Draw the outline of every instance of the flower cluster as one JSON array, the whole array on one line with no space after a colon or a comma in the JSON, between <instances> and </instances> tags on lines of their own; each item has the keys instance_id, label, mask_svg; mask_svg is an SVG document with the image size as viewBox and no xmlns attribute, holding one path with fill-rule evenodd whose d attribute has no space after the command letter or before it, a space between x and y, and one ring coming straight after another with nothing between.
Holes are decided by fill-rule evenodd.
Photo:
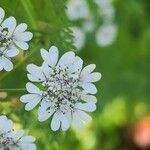
<instances>
[{"instance_id":1,"label":"flower cluster","mask_svg":"<svg viewBox=\"0 0 150 150\"><path fill-rule=\"evenodd\" d=\"M86 36L82 29L78 27L75 26L70 28L71 29L73 33L74 39L73 39L75 47L79 49L79 50L83 48L85 43L86 37Z\"/></svg>"},{"instance_id":2,"label":"flower cluster","mask_svg":"<svg viewBox=\"0 0 150 150\"><path fill-rule=\"evenodd\" d=\"M113 24L115 13L114 7L112 5L112 0L96 0L94 1L97 6L98 10L98 14L96 17L91 13L86 0L69 0L67 6L67 11L66 11L68 18L72 21L77 21L77 23L79 26L78 28L77 26L71 27L71 28L73 32L74 40L74 45L75 45L77 49L82 49L85 43L85 38L87 33L90 33L96 30L96 32L94 32L96 41L97 44L103 47L107 46L113 43L115 39L117 31L117 29L116 25ZM102 20L102 25L100 25L100 26L95 23L97 22L96 19L98 15ZM79 25L79 22L81 22L81 25Z\"/></svg>"},{"instance_id":3,"label":"flower cluster","mask_svg":"<svg viewBox=\"0 0 150 150\"><path fill-rule=\"evenodd\" d=\"M60 128L65 131L69 128L72 120L76 127L80 128L83 126L83 122L89 121L92 119L86 112L91 112L95 111L96 107L96 103L97 101L96 97L91 94L97 94L97 90L93 82L100 80L101 74L97 72L93 72L96 66L93 64L87 66L83 68L83 60L72 52L71 51L66 53L58 60L59 54L57 47L53 46L49 49L49 53L46 49L41 49L41 55L44 61L42 66L37 66L33 64L29 64L27 67L28 72L29 72L27 76L30 81L40 83L40 88L34 84L30 82L26 84L27 91L30 92L19 99L24 103L26 103L25 109L28 111L32 109L39 104L40 104L38 111L38 120L42 122L46 120L52 116L51 127L54 132Z\"/></svg>"},{"instance_id":4,"label":"flower cluster","mask_svg":"<svg viewBox=\"0 0 150 150\"><path fill-rule=\"evenodd\" d=\"M23 130L15 131L11 128L13 128L13 122L10 120L6 118L8 117L4 116L0 116L0 150L28 150L26 149L31 150L36 150L36 147L34 143L32 143L36 140L35 139L33 136L22 136L24 135L24 131Z\"/></svg>"},{"instance_id":5,"label":"flower cluster","mask_svg":"<svg viewBox=\"0 0 150 150\"><path fill-rule=\"evenodd\" d=\"M72 20L83 19L88 17L90 13L88 7L88 6L85 0L79 0L73 1L75 0L69 0L67 6L68 4L67 14L69 19Z\"/></svg>"},{"instance_id":6,"label":"flower cluster","mask_svg":"<svg viewBox=\"0 0 150 150\"><path fill-rule=\"evenodd\" d=\"M22 23L17 26L16 24L16 20L15 18L11 16L4 20L5 13L3 9L1 7L0 9L0 71L4 70L3 69L7 71L11 71L13 68L13 63L11 62L11 58L17 55L18 55L19 51L18 49L20 48L21 49L26 50L30 47L29 46L27 43L28 41L32 39L32 33L30 32L24 31L27 29L27 25L24 23Z\"/></svg>"},{"instance_id":7,"label":"flower cluster","mask_svg":"<svg viewBox=\"0 0 150 150\"><path fill-rule=\"evenodd\" d=\"M87 31L88 32L92 32L95 27L93 19L94 19L90 12L90 9L89 8L86 0L69 0L67 4L67 9L66 13L68 17L71 21L75 21L82 20L82 22L81 27L79 27L75 26L71 27L72 32L73 31L74 40L74 44L78 50L82 49L85 43L85 39Z\"/></svg>"},{"instance_id":8,"label":"flower cluster","mask_svg":"<svg viewBox=\"0 0 150 150\"><path fill-rule=\"evenodd\" d=\"M112 0L95 0L95 3L96 1L98 8L99 6L99 13L103 20L103 22L102 27L101 25L97 31L96 36L96 40L97 44L103 47L110 45L113 43L116 37L117 31L117 26L113 23L114 21L115 14L115 10L112 4Z\"/></svg>"}]
</instances>

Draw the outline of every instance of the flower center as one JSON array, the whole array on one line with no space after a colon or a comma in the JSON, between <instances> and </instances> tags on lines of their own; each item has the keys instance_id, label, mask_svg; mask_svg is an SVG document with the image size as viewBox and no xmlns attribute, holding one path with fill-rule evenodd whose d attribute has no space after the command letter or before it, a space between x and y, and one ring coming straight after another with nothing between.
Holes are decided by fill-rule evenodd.
<instances>
[{"instance_id":1,"label":"flower center","mask_svg":"<svg viewBox=\"0 0 150 150\"><path fill-rule=\"evenodd\" d=\"M8 36L8 29L3 29L1 26L0 28L0 47L6 47L6 48L10 46L12 43L13 42L11 37Z\"/></svg>"},{"instance_id":2,"label":"flower center","mask_svg":"<svg viewBox=\"0 0 150 150\"><path fill-rule=\"evenodd\" d=\"M79 94L80 90L79 85L79 79L78 81L79 76L78 73L71 73L69 72L69 68L62 69L59 67L55 67L57 68L53 69L49 78L50 80L49 79L46 83L45 81L45 86L47 87L47 91L44 93L45 95L46 100L51 102L53 104L53 108L56 110L59 110L65 113L69 110L73 110L74 109L74 105L78 102L80 98Z\"/></svg>"},{"instance_id":3,"label":"flower center","mask_svg":"<svg viewBox=\"0 0 150 150\"><path fill-rule=\"evenodd\" d=\"M1 50L0 53L0 57L3 56L3 52Z\"/></svg>"},{"instance_id":4,"label":"flower center","mask_svg":"<svg viewBox=\"0 0 150 150\"><path fill-rule=\"evenodd\" d=\"M13 140L13 138L9 137L5 137L5 135L2 135L0 138L0 150L1 148L5 150L10 150L10 147L15 144Z\"/></svg>"}]
</instances>

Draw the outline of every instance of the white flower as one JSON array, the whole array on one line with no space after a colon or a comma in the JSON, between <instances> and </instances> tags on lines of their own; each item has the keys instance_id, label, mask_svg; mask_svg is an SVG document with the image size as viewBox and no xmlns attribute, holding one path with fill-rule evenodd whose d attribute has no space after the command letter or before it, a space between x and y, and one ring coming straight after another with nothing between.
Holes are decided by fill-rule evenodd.
<instances>
[{"instance_id":1,"label":"white flower","mask_svg":"<svg viewBox=\"0 0 150 150\"><path fill-rule=\"evenodd\" d=\"M20 48L24 50L26 50L30 47L29 46L27 43L28 41L32 39L32 33L30 32L24 31L27 29L27 25L24 23L22 23L17 26L16 24L16 20L14 17L10 17L4 20L5 11L1 8L0 9L0 71L4 69L7 71L9 71L13 69L13 65L11 61L11 58L17 55L18 55L19 51L18 48Z\"/></svg>"},{"instance_id":2,"label":"white flower","mask_svg":"<svg viewBox=\"0 0 150 150\"><path fill-rule=\"evenodd\" d=\"M13 63L11 62L11 58L15 56L20 52L14 47L9 48L9 46L6 50L4 47L1 47L0 50L0 71L4 69L7 71L11 71L13 68Z\"/></svg>"},{"instance_id":3,"label":"white flower","mask_svg":"<svg viewBox=\"0 0 150 150\"><path fill-rule=\"evenodd\" d=\"M88 18L83 22L82 27L84 31L88 33L93 31L95 28L95 23L93 18L91 17Z\"/></svg>"},{"instance_id":4,"label":"white flower","mask_svg":"<svg viewBox=\"0 0 150 150\"><path fill-rule=\"evenodd\" d=\"M97 93L97 89L93 83L94 82L98 82L96 81L100 80L101 76L101 74L97 72L92 73L94 72L93 71L96 67L96 65L94 64L90 64L92 65L89 65L83 68L83 69L80 74L80 84L84 90L88 93L92 94L96 94Z\"/></svg>"},{"instance_id":5,"label":"white flower","mask_svg":"<svg viewBox=\"0 0 150 150\"><path fill-rule=\"evenodd\" d=\"M82 49L85 43L85 37L86 39L84 31L81 29L77 27L71 27L71 29L73 32L74 39L73 39L75 47L80 50L81 49Z\"/></svg>"},{"instance_id":6,"label":"white flower","mask_svg":"<svg viewBox=\"0 0 150 150\"><path fill-rule=\"evenodd\" d=\"M111 5L108 5L104 7L102 7L100 13L103 19L104 24L105 23L109 23L113 22L115 15L115 11L114 7L110 4Z\"/></svg>"},{"instance_id":7,"label":"white flower","mask_svg":"<svg viewBox=\"0 0 150 150\"><path fill-rule=\"evenodd\" d=\"M117 27L115 25L111 24L103 24L105 25L101 26L96 34L96 40L97 44L103 47L110 45L113 43L116 37Z\"/></svg>"},{"instance_id":8,"label":"white flower","mask_svg":"<svg viewBox=\"0 0 150 150\"><path fill-rule=\"evenodd\" d=\"M67 9L66 13L67 13L69 19L71 20L75 20L87 18L89 15L89 10L86 0L69 0L67 5Z\"/></svg>"},{"instance_id":9,"label":"white flower","mask_svg":"<svg viewBox=\"0 0 150 150\"><path fill-rule=\"evenodd\" d=\"M34 143L33 143L35 140L36 139L32 136L22 136L24 135L24 131L22 130L20 130L16 132L13 129L13 122L10 120L6 118L8 117L4 116L0 116L0 150L28 150L26 149L31 150L36 150L36 147Z\"/></svg>"},{"instance_id":10,"label":"white flower","mask_svg":"<svg viewBox=\"0 0 150 150\"><path fill-rule=\"evenodd\" d=\"M107 6L112 3L112 0L95 0L96 4L100 7L102 7L103 5L103 7Z\"/></svg>"},{"instance_id":11,"label":"white flower","mask_svg":"<svg viewBox=\"0 0 150 150\"><path fill-rule=\"evenodd\" d=\"M99 13L102 17L104 23L109 23L113 22L115 15L115 10L112 4L112 0L95 0L95 1L97 4L99 8Z\"/></svg>"},{"instance_id":12,"label":"white flower","mask_svg":"<svg viewBox=\"0 0 150 150\"><path fill-rule=\"evenodd\" d=\"M83 62L81 58L77 56L75 56L74 52L66 52L58 61L59 54L57 47L53 46L49 50L49 52L44 49L41 49L41 55L44 61L43 65L40 67L30 63L27 67L28 73L29 71L28 77L30 81L41 83L40 89L32 83L26 83L26 87L29 94L24 95L19 99L24 103L26 103L25 109L30 110L39 104L40 104L38 111L38 117L39 121L44 121L52 116L51 127L54 132L60 128L65 131L69 128L72 120L77 127L82 127L84 122L91 120L91 117L85 112L93 112L96 108L96 104L97 100L95 96L90 94L96 94L97 90L93 83L101 79L101 73L92 73L95 68L95 65L90 65L86 67L82 70Z\"/></svg>"}]
</instances>

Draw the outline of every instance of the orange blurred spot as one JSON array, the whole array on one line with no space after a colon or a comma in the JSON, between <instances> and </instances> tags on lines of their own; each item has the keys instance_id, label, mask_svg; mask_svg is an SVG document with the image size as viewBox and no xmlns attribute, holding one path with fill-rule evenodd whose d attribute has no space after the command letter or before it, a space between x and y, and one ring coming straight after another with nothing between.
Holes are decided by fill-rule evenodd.
<instances>
[{"instance_id":1,"label":"orange blurred spot","mask_svg":"<svg viewBox=\"0 0 150 150\"><path fill-rule=\"evenodd\" d=\"M134 132L133 136L135 144L141 148L150 148L150 117L145 117L147 118L144 118L141 120L136 124L135 124L134 128Z\"/></svg>"}]
</instances>

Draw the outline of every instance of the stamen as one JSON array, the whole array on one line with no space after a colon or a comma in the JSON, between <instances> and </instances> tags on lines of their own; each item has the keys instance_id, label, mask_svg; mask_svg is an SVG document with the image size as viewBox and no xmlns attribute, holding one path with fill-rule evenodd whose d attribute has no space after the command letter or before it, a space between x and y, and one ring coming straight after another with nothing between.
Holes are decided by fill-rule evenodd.
<instances>
[{"instance_id":1,"label":"stamen","mask_svg":"<svg viewBox=\"0 0 150 150\"><path fill-rule=\"evenodd\" d=\"M45 84L47 85L48 89L45 94L46 96L46 102L49 98L53 104L54 102L54 106L57 110L59 109L63 114L67 112L69 107L71 111L72 110L74 109L74 105L79 101L79 96L77 92L80 89L78 89L79 83L79 79L77 77L79 76L71 76L71 74L69 74L69 68L67 67L63 69L61 67L53 68L52 72L54 73L51 75L50 75L49 79ZM55 98L51 99L52 95ZM76 90L77 88L78 90Z\"/></svg>"}]
</instances>

